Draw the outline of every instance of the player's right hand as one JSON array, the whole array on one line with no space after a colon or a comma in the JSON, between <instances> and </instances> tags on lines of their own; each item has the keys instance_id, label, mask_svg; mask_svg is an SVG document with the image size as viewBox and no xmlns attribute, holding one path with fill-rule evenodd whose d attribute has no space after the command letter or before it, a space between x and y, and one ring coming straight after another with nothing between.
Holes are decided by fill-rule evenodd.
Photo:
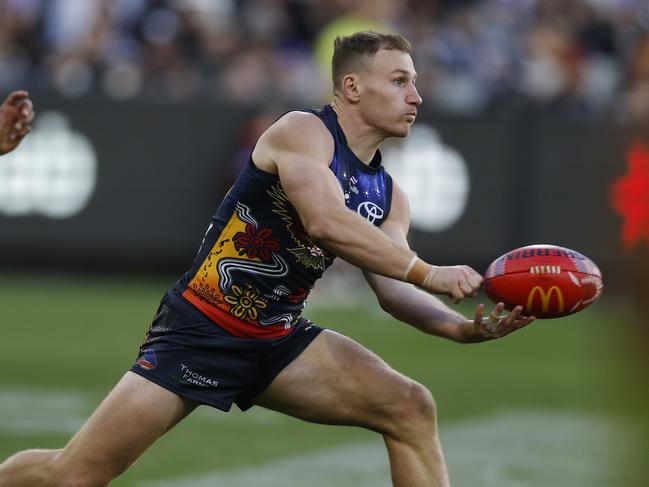
<instances>
[{"instance_id":1,"label":"player's right hand","mask_svg":"<svg viewBox=\"0 0 649 487\"><path fill-rule=\"evenodd\" d=\"M434 294L442 294L451 297L456 304L468 297L474 297L483 282L483 278L480 274L470 267L465 265L459 265L455 266L432 266L426 278L422 287L427 291Z\"/></svg>"}]
</instances>

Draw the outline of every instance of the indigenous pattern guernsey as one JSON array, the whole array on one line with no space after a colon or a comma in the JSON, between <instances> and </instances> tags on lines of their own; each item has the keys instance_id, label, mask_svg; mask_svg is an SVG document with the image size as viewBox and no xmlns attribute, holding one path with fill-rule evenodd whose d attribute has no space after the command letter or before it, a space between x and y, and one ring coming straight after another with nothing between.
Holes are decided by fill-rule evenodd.
<instances>
[{"instance_id":1,"label":"indigenous pattern guernsey","mask_svg":"<svg viewBox=\"0 0 649 487\"><path fill-rule=\"evenodd\" d=\"M192 267L175 286L175 291L200 310L217 325L235 336L255 338L275 338L288 334L300 316L314 283L333 262L334 256L309 236L283 190L278 177L258 169L251 159L228 193L214 216ZM305 110L319 117L330 131L335 141L335 151L330 167L342 187L347 207L378 227L387 218L390 208L392 185L391 178L381 165L381 156L378 151L369 166L361 162L349 148L344 134L331 107L327 105L322 110Z\"/></svg>"}]
</instances>

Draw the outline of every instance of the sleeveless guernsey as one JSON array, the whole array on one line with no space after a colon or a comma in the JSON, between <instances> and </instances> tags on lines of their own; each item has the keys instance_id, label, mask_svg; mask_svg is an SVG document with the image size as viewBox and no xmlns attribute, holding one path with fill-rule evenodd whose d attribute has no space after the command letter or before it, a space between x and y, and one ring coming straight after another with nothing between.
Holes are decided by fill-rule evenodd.
<instances>
[{"instance_id":1,"label":"sleeveless guernsey","mask_svg":"<svg viewBox=\"0 0 649 487\"><path fill-rule=\"evenodd\" d=\"M213 217L191 269L175 284L174 289L218 326L237 337L271 339L289 334L300 317L307 298L316 281L332 263L335 256L322 247L309 236L283 190L278 176L258 169L251 157ZM349 148L344 134L331 107L327 105L320 110L303 110L319 117L333 136L335 148L330 167L342 187L347 207L378 227L387 217L390 210L392 187L392 179L381 165L381 156L378 150L369 166L360 161Z\"/></svg>"}]
</instances>

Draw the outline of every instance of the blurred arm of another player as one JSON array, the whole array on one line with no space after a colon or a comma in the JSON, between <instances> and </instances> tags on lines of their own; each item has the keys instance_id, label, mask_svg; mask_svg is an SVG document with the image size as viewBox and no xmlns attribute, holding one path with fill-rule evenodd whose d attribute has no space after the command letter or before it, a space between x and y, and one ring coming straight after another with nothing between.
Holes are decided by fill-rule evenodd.
<instances>
[{"instance_id":1,"label":"blurred arm of another player","mask_svg":"<svg viewBox=\"0 0 649 487\"><path fill-rule=\"evenodd\" d=\"M508 314L503 316L504 304L499 302L488 316L484 318L484 304L478 305L473 319L469 319L450 308L437 298L406 283L368 272L364 272L365 277L375 293L382 308L398 320L409 324L427 333L443 337L461 343L475 343L502 337L532 322L536 318L522 316L522 307L517 307ZM406 237L409 227L410 214L408 201L404 192L394 182L392 206L389 217L380 227L397 245L408 245Z\"/></svg>"},{"instance_id":2,"label":"blurred arm of another player","mask_svg":"<svg viewBox=\"0 0 649 487\"><path fill-rule=\"evenodd\" d=\"M32 102L27 91L16 91L11 93L0 107L0 155L13 151L27 134L31 132L31 128L30 124L35 115Z\"/></svg>"},{"instance_id":3,"label":"blurred arm of another player","mask_svg":"<svg viewBox=\"0 0 649 487\"><path fill-rule=\"evenodd\" d=\"M456 301L475 294L482 281L480 274L465 266L441 267L433 266L416 257L405 241L396 241L378 228L345 206L344 194L338 181L328 166L333 157L334 140L324 125L315 115L302 112L290 112L281 118L261 136L253 152L253 162L264 171L278 174L284 191L298 213L303 226L312 238L328 250L356 266L376 274L417 284L428 292L452 296Z\"/></svg>"}]
</instances>

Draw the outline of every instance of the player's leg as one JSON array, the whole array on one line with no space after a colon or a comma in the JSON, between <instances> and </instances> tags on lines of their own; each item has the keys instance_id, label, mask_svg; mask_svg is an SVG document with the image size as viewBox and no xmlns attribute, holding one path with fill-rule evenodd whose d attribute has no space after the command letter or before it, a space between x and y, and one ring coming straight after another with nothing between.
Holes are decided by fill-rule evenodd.
<instances>
[{"instance_id":1,"label":"player's leg","mask_svg":"<svg viewBox=\"0 0 649 487\"><path fill-rule=\"evenodd\" d=\"M81 429L62 450L31 450L19 453L10 458L0 466L0 487L97 487L106 485L125 470L158 438L181 420L194 409L195 404L129 371L105 399Z\"/></svg>"},{"instance_id":2,"label":"player's leg","mask_svg":"<svg viewBox=\"0 0 649 487\"><path fill-rule=\"evenodd\" d=\"M290 364L279 374L267 389L253 400L255 404L313 422L364 427L382 433L389 453L393 484L396 487L436 487L449 485L448 475L437 432L436 411L432 396L426 388L392 369L376 355L352 340L326 329Z\"/></svg>"}]
</instances>

